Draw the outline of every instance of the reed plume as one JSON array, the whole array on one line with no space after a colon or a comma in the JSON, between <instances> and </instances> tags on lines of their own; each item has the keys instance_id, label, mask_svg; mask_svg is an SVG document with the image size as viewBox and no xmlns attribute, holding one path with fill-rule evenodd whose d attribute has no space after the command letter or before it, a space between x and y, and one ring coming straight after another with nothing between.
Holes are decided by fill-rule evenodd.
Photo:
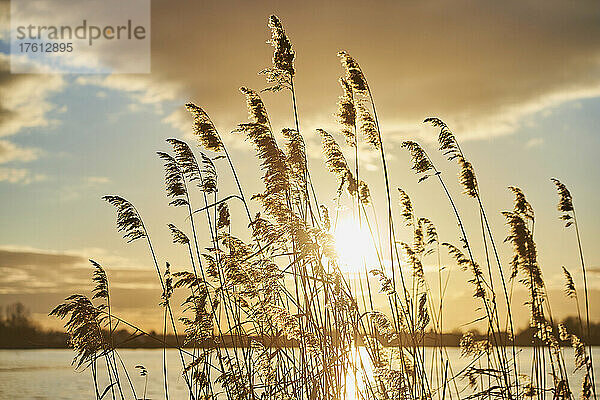
<instances>
[{"instance_id":1,"label":"reed plume","mask_svg":"<svg viewBox=\"0 0 600 400\"><path fill-rule=\"evenodd\" d=\"M506 211L502 213L505 217L510 230L509 234L504 242L509 242L513 245L514 255L511 264L513 271L521 269L524 273L525 277L522 282L529 288L535 292L542 290L544 285L541 270L537 262L537 251L533 236L529 229L523 216L516 212L510 212Z\"/></svg>"},{"instance_id":2,"label":"reed plume","mask_svg":"<svg viewBox=\"0 0 600 400\"><path fill-rule=\"evenodd\" d=\"M316 129L320 135L322 140L322 146L325 156L325 161L329 171L338 177L339 184L338 189L338 195L346 185L349 195L351 196L357 196L362 204L368 204L370 195L367 184L361 181L357 181L350 169L342 152L338 144L332 136L323 129Z\"/></svg>"},{"instance_id":3,"label":"reed plume","mask_svg":"<svg viewBox=\"0 0 600 400\"><path fill-rule=\"evenodd\" d=\"M439 239L436 227L429 219L421 216L418 220L418 223L424 233L425 240L425 244L429 246L439 242Z\"/></svg>"},{"instance_id":4,"label":"reed plume","mask_svg":"<svg viewBox=\"0 0 600 400\"><path fill-rule=\"evenodd\" d=\"M260 124L240 124L238 130L246 133L248 137L254 144L259 158L262 162L262 166L265 171L263 179L267 189L266 194L271 195L285 193L289 185L288 167L285 155L278 146L268 127Z\"/></svg>"},{"instance_id":5,"label":"reed plume","mask_svg":"<svg viewBox=\"0 0 600 400\"><path fill-rule=\"evenodd\" d=\"M139 372L140 376L144 378L144 387L142 400L146 400L147 387L148 379L148 370L143 365L139 364L134 367L139 370Z\"/></svg>"},{"instance_id":6,"label":"reed plume","mask_svg":"<svg viewBox=\"0 0 600 400\"><path fill-rule=\"evenodd\" d=\"M565 227L574 226L577 241L579 257L580 261L583 278L585 309L586 333L585 338L589 341L591 336L589 312L590 312L587 281L587 272L583 253L583 249L577 219L573 202L573 198L570 192L566 186L556 178L551 178L557 189L559 196L559 201L557 207L559 212L563 212L559 219L565 221ZM589 361L590 367L583 384L583 396L589 397L591 391L596 399L595 384L595 380L593 364L593 356L591 347L588 343Z\"/></svg>"},{"instance_id":7,"label":"reed plume","mask_svg":"<svg viewBox=\"0 0 600 400\"><path fill-rule=\"evenodd\" d=\"M296 56L292 47L292 43L288 38L278 17L272 14L269 18L269 28L271 28L271 39L267 42L273 46L273 69L277 71L283 71L288 74L290 79L294 76L295 72L294 67L294 60Z\"/></svg>"},{"instance_id":8,"label":"reed plume","mask_svg":"<svg viewBox=\"0 0 600 400\"><path fill-rule=\"evenodd\" d=\"M176 160L168 154L163 152L157 152L158 156L164 161L166 193L168 198L169 197L174 199L168 205L177 206L184 206L189 204L186 198L187 192L184 180L183 174Z\"/></svg>"},{"instance_id":9,"label":"reed plume","mask_svg":"<svg viewBox=\"0 0 600 400\"><path fill-rule=\"evenodd\" d=\"M346 74L346 81L350 83L354 91L361 94L366 94L368 89L368 85L365 77L359 65L354 58L351 57L348 53L344 51L337 52L339 57Z\"/></svg>"},{"instance_id":10,"label":"reed plume","mask_svg":"<svg viewBox=\"0 0 600 400\"><path fill-rule=\"evenodd\" d=\"M371 311L368 315L371 321L379 334L383 336L388 342L392 342L398 338L398 333L392 323L389 319L384 313L376 311Z\"/></svg>"},{"instance_id":11,"label":"reed plume","mask_svg":"<svg viewBox=\"0 0 600 400\"><path fill-rule=\"evenodd\" d=\"M482 353L486 353L490 351L491 347L489 341L485 340L476 340L472 332L469 332L464 334L461 338L460 343L461 355L465 357L476 357Z\"/></svg>"},{"instance_id":12,"label":"reed plume","mask_svg":"<svg viewBox=\"0 0 600 400\"><path fill-rule=\"evenodd\" d=\"M266 108L263 102L258 93L253 90L246 87L241 87L240 90L246 97L247 106L249 118L252 124L257 124L268 125L270 124Z\"/></svg>"},{"instance_id":13,"label":"reed plume","mask_svg":"<svg viewBox=\"0 0 600 400\"><path fill-rule=\"evenodd\" d=\"M197 279L193 280L193 284L187 283L185 278L181 278L176 284L176 288L184 285L193 290L194 294L188 297L182 305L184 313L191 313L192 319L185 317L181 317L180 320L185 327L186 343L193 343L197 345L215 345L213 337L214 331L214 313L219 303L210 303L208 287L205 282ZM187 368L192 368L189 364Z\"/></svg>"},{"instance_id":14,"label":"reed plume","mask_svg":"<svg viewBox=\"0 0 600 400\"><path fill-rule=\"evenodd\" d=\"M90 261L94 267L94 271L93 275L92 280L95 284L93 291L92 289L93 294L92 299L102 298L107 299L109 295L109 286L107 276L105 271L100 264L90 259Z\"/></svg>"},{"instance_id":15,"label":"reed plume","mask_svg":"<svg viewBox=\"0 0 600 400\"><path fill-rule=\"evenodd\" d=\"M273 60L273 64L276 69L287 72L291 78L295 73L294 65L295 53L292 47L292 45L286 34L282 24L278 17L274 15L270 15L268 24L271 31L271 38L268 42L274 47Z\"/></svg>"},{"instance_id":16,"label":"reed plume","mask_svg":"<svg viewBox=\"0 0 600 400\"><path fill-rule=\"evenodd\" d=\"M63 319L68 318L64 326L70 338L70 343L77 353L73 363L78 368L85 364L89 365L95 362L98 353L105 350L106 344L101 332L102 326L107 317L102 313L103 305L96 308L88 298L82 295L75 294L66 298L64 303L59 305L52 310L49 315Z\"/></svg>"},{"instance_id":17,"label":"reed plume","mask_svg":"<svg viewBox=\"0 0 600 400\"><path fill-rule=\"evenodd\" d=\"M440 132L438 137L439 147L440 151L450 160L456 159L461 169L459 175L460 181L464 189L464 193L471 197L478 197L478 185L473 166L465 157L455 136L446 124L440 118L426 118L423 122L432 124L432 126L440 128Z\"/></svg>"},{"instance_id":18,"label":"reed plume","mask_svg":"<svg viewBox=\"0 0 600 400\"><path fill-rule=\"evenodd\" d=\"M200 186L202 190L206 193L213 193L217 192L218 188L217 182L218 180L218 176L216 168L211 158L204 153L200 153L201 157L201 165L200 170L201 182Z\"/></svg>"},{"instance_id":19,"label":"reed plume","mask_svg":"<svg viewBox=\"0 0 600 400\"><path fill-rule=\"evenodd\" d=\"M161 296L161 300L160 305L165 307L168 305L171 298L173 294L174 289L173 284L173 279L170 268L170 265L167 261L164 274L164 285L163 292Z\"/></svg>"},{"instance_id":20,"label":"reed plume","mask_svg":"<svg viewBox=\"0 0 600 400\"><path fill-rule=\"evenodd\" d=\"M254 145L257 151L257 156L262 162L261 166L264 170L263 181L266 187L265 193L255 197L261 200L271 214L276 217L284 218L285 210L287 207L284 202L283 197L289 186L289 169L284 152L280 149L271 131L266 108L257 93L250 89L243 87L239 90L246 96L250 122L239 124L235 132L244 132Z\"/></svg>"},{"instance_id":21,"label":"reed plume","mask_svg":"<svg viewBox=\"0 0 600 400\"><path fill-rule=\"evenodd\" d=\"M569 341L574 352L574 371L585 369L585 372L582 381L580 398L583 400L589 400L592 395L592 369L591 360L586 351L584 343L574 334L568 333L566 326L563 324L558 324L559 337L563 341Z\"/></svg>"},{"instance_id":22,"label":"reed plume","mask_svg":"<svg viewBox=\"0 0 600 400\"><path fill-rule=\"evenodd\" d=\"M565 293L568 297L572 297L571 298L576 296L576 290L574 282L572 276L568 270L563 266L562 268L564 276L565 276Z\"/></svg>"},{"instance_id":23,"label":"reed plume","mask_svg":"<svg viewBox=\"0 0 600 400\"><path fill-rule=\"evenodd\" d=\"M355 100L356 120L358 129L363 136L365 136L367 142L375 149L379 149L381 145L380 141L379 134L375 120L373 116L369 110L368 110L363 101Z\"/></svg>"},{"instance_id":24,"label":"reed plume","mask_svg":"<svg viewBox=\"0 0 600 400\"><path fill-rule=\"evenodd\" d=\"M390 296L394 295L396 292L392 280L386 276L384 272L378 269L373 269L369 271L373 276L378 278L380 282L380 292L384 293Z\"/></svg>"},{"instance_id":25,"label":"reed plume","mask_svg":"<svg viewBox=\"0 0 600 400\"><path fill-rule=\"evenodd\" d=\"M417 324L417 329L423 332L430 321L430 318L427 306L427 293L425 292L420 295L418 303Z\"/></svg>"},{"instance_id":26,"label":"reed plume","mask_svg":"<svg viewBox=\"0 0 600 400\"><path fill-rule=\"evenodd\" d=\"M181 140L173 138L170 138L165 141L172 146L174 155L177 165L186 179L190 182L201 181L201 172L196 158L192 150L187 143Z\"/></svg>"},{"instance_id":27,"label":"reed plume","mask_svg":"<svg viewBox=\"0 0 600 400\"><path fill-rule=\"evenodd\" d=\"M346 143L351 146L356 146L356 139L355 130L357 119L357 114L355 106L355 102L352 88L347 80L343 78L340 78L340 82L343 92L343 94L339 97L338 106L338 110L335 115L338 122L341 126L341 131L346 139Z\"/></svg>"},{"instance_id":28,"label":"reed plume","mask_svg":"<svg viewBox=\"0 0 600 400\"><path fill-rule=\"evenodd\" d=\"M463 157L460 147L454 135L445 122L438 118L432 117L424 119L424 123L429 123L434 127L441 128L438 136L439 148L446 157L450 160Z\"/></svg>"},{"instance_id":29,"label":"reed plume","mask_svg":"<svg viewBox=\"0 0 600 400\"><path fill-rule=\"evenodd\" d=\"M286 139L285 148L286 159L291 175L293 178L295 183L303 190L305 190L306 184L306 178L308 170L306 158L306 147L303 138L297 130L287 128L282 130L283 137Z\"/></svg>"},{"instance_id":30,"label":"reed plume","mask_svg":"<svg viewBox=\"0 0 600 400\"><path fill-rule=\"evenodd\" d=\"M176 227L174 224L168 224L168 226L170 230L172 235L173 243L178 244L182 244L187 245L191 242L190 241L187 235Z\"/></svg>"},{"instance_id":31,"label":"reed plume","mask_svg":"<svg viewBox=\"0 0 600 400\"><path fill-rule=\"evenodd\" d=\"M401 210L401 215L405 221L408 226L414 226L414 216L412 204L410 199L408 195L405 191L400 188L397 188L399 193L400 202Z\"/></svg>"},{"instance_id":32,"label":"reed plume","mask_svg":"<svg viewBox=\"0 0 600 400\"><path fill-rule=\"evenodd\" d=\"M534 221L535 217L534 211L532 206L527 200L524 194L520 188L512 186L507 187L512 191L515 196L514 205L514 211L530 221Z\"/></svg>"},{"instance_id":33,"label":"reed plume","mask_svg":"<svg viewBox=\"0 0 600 400\"><path fill-rule=\"evenodd\" d=\"M459 266L464 271L469 271L473 274L473 278L468 281L473 284L475 288L473 296L477 298L481 298L485 302L486 297L485 282L482 271L479 265L468 257L455 246L449 243L442 243L448 250L449 254L453 257Z\"/></svg>"},{"instance_id":34,"label":"reed plume","mask_svg":"<svg viewBox=\"0 0 600 400\"><path fill-rule=\"evenodd\" d=\"M425 180L431 176L431 171L435 171L434 167L426 153L421 146L417 143L413 141L405 141L401 143L401 147L407 149L410 154L412 162L411 168L418 174L423 174L419 179L419 183Z\"/></svg>"},{"instance_id":35,"label":"reed plume","mask_svg":"<svg viewBox=\"0 0 600 400\"><path fill-rule=\"evenodd\" d=\"M411 246L404 242L400 242L400 244L404 250L405 256L406 254L407 261L411 266L413 270L413 276L418 280L419 284L424 284L425 280L424 271L422 263L418 255L419 253L414 250Z\"/></svg>"},{"instance_id":36,"label":"reed plume","mask_svg":"<svg viewBox=\"0 0 600 400\"><path fill-rule=\"evenodd\" d=\"M560 218L561 220L565 221L565 227L570 227L573 223L573 216L570 214L574 211L572 195L566 186L556 178L551 178L551 180L555 185L557 189L559 196L559 201L557 206L558 210L563 213Z\"/></svg>"},{"instance_id":37,"label":"reed plume","mask_svg":"<svg viewBox=\"0 0 600 400\"><path fill-rule=\"evenodd\" d=\"M102 198L117 209L117 227L120 232L124 232L124 237L129 243L141 238L145 238L147 235L139 213L131 203L122 197L113 195L107 195Z\"/></svg>"},{"instance_id":38,"label":"reed plume","mask_svg":"<svg viewBox=\"0 0 600 400\"><path fill-rule=\"evenodd\" d=\"M220 229L225 228L230 226L230 215L229 208L226 202L221 202L223 203L219 203L217 207L218 217L216 227L217 225L217 229Z\"/></svg>"},{"instance_id":39,"label":"reed plume","mask_svg":"<svg viewBox=\"0 0 600 400\"><path fill-rule=\"evenodd\" d=\"M187 103L186 106L187 110L191 113L194 120L193 131L202 146L206 149L211 151L220 152L223 148L223 144L216 128L206 112L200 107L192 103Z\"/></svg>"}]
</instances>

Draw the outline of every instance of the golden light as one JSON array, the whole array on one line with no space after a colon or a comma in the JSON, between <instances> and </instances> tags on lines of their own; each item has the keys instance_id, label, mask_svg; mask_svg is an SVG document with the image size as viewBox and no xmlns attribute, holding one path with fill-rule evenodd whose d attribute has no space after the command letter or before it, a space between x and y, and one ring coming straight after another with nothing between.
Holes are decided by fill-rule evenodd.
<instances>
[{"instance_id":1,"label":"golden light","mask_svg":"<svg viewBox=\"0 0 600 400\"><path fill-rule=\"evenodd\" d=\"M378 264L377 255L374 244L369 231L367 227L350 218L340 218L337 222L334 232L335 242L341 268L349 272L356 272L364 270L365 265L370 268Z\"/></svg>"}]
</instances>

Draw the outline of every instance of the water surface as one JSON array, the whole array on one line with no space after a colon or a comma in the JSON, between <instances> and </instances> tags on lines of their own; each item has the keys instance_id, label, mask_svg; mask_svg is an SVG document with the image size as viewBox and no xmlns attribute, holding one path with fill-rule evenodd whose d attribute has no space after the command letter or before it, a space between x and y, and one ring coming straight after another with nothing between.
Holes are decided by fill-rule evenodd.
<instances>
[{"instance_id":1,"label":"water surface","mask_svg":"<svg viewBox=\"0 0 600 400\"><path fill-rule=\"evenodd\" d=\"M74 353L68 349L53 349L51 350L0 350L0 399L54 399L74 400L95 399L91 370L76 371L71 364ZM147 392L147 399L165 399L162 375L162 349L122 349L119 353L130 374L137 394L141 399L144 386L144 379L134 367L139 364L143 364L149 372ZM184 400L188 398L186 385L181 375L181 366L177 349L167 349L169 396L171 400ZM469 360L460 357L460 349L448 348L448 355L455 373L467 365ZM531 348L520 348L521 371L530 371ZM579 398L581 372L576 374L572 381L575 398ZM600 377L600 347L595 347L593 351L596 362L596 377ZM565 348L565 360L568 370L572 372L573 351ZM123 378L124 392L131 398L131 389ZM106 376L101 375L99 379L101 388L106 387ZM465 381L459 380L458 385L464 385Z\"/></svg>"}]
</instances>

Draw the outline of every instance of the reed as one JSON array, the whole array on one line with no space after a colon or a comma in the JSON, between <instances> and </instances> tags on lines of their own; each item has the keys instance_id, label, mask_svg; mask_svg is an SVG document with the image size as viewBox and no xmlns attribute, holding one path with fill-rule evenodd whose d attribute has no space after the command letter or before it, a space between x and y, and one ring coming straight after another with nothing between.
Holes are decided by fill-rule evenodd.
<instances>
[{"instance_id":1,"label":"reed","mask_svg":"<svg viewBox=\"0 0 600 400\"><path fill-rule=\"evenodd\" d=\"M580 336L561 326L555 330L534 237L535 214L522 189L509 187L515 198L512 210L504 211L513 258L507 276L487 215L476 173L451 129L437 117L424 120L439 129L439 149L446 158L457 162L460 170L457 183L474 202L481 226L468 227L446 180L425 150L416 141L403 141L420 183L435 177L449 205L450 218L455 220L460 243L456 245L442 241L433 222L419 211L404 189L391 190L395 181L388 168L382 130L372 90L357 60L344 51L338 53L343 68L342 89L335 118L344 141L340 145L335 135L319 128L315 134L320 135L326 167L338 180L335 204L349 203L357 229L368 228L378 261L374 264L357 258L355 275L344 272L336 246L335 227L344 212L339 206L332 212L318 200L331 194L313 184L300 118L295 87L296 53L280 19L269 17L273 52L272 65L262 71L269 86L261 92L245 87L240 88L248 109L248 120L238 124L231 133L252 143L262 175L263 190L247 198L228 149L207 112L193 103L185 104L192 117L191 129L202 151L177 138L166 139L171 150L156 153L164 166L164 181L168 205L181 210L184 223L167 225L173 242L186 255L188 265L174 272L168 262L162 269L141 213L127 199L113 194L103 198L117 210L117 228L128 242L145 240L161 286L162 338L123 320L111 307L109 272L93 260L93 296L73 295L49 313L65 320L65 327L76 353L75 366L91 368L96 398L146 398L148 379L160 375L137 364L145 385L136 392L112 334L119 323L162 344L164 398L169 399L166 334L173 332L182 374L190 399L367 399L446 400L473 399L574 398L560 341L568 341L575 351L575 369L585 370L581 398L595 396L591 349L588 293L585 262L571 195L561 182L553 180L559 190L561 218L575 227L584 284L585 323L579 311ZM449 306L445 296L452 269L442 264L442 248L470 276L468 282L483 314L472 321L486 328L482 338L466 332L460 342L462 356L468 360L467 367L457 371L452 365L444 338L444 314ZM522 371L515 347L513 313L512 286L516 278L526 289L534 334L532 371ZM381 227L371 191L361 176L360 146L379 152L387 208ZM290 94L290 127L282 130L283 142L278 141L261 94ZM237 189L231 193L223 191L219 171L230 169ZM567 284L566 295L579 303L574 277L564 268ZM395 230L403 224L411 233L412 239L399 241ZM103 388L98 382L98 368L106 368L109 384ZM468 235L481 233L483 249L475 249ZM430 262L437 266L435 278L430 280L423 265ZM229 208L233 201L242 204L245 215L241 218ZM185 294L180 308L172 301L175 292ZM200 228L206 228L209 237L200 237ZM498 294L504 296L505 306L496 301ZM508 316L505 325L499 320L502 313ZM344 157L346 146L354 159ZM461 387L461 380L468 382L469 388ZM478 261L478 250L486 256Z\"/></svg>"}]
</instances>

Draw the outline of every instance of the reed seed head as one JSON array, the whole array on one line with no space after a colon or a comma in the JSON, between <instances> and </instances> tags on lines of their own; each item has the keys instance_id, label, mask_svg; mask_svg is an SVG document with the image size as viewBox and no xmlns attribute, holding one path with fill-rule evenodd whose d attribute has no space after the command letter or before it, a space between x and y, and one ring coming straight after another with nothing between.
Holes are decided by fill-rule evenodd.
<instances>
[{"instance_id":1,"label":"reed seed head","mask_svg":"<svg viewBox=\"0 0 600 400\"><path fill-rule=\"evenodd\" d=\"M180 230L173 224L168 224L168 226L170 230L172 235L172 239L174 244L179 244L188 245L190 242L188 236Z\"/></svg>"},{"instance_id":2,"label":"reed seed head","mask_svg":"<svg viewBox=\"0 0 600 400\"><path fill-rule=\"evenodd\" d=\"M348 53L344 51L337 52L339 57L346 74L346 79L350 84L355 91L362 94L367 94L368 90L368 85L365 77L359 65L354 58L351 57Z\"/></svg>"},{"instance_id":3,"label":"reed seed head","mask_svg":"<svg viewBox=\"0 0 600 400\"><path fill-rule=\"evenodd\" d=\"M223 144L216 128L206 112L200 107L192 103L187 103L186 106L187 110L191 113L194 121L193 130L194 135L197 137L201 145L207 150L218 152L223 151Z\"/></svg>"},{"instance_id":4,"label":"reed seed head","mask_svg":"<svg viewBox=\"0 0 600 400\"><path fill-rule=\"evenodd\" d=\"M294 64L295 54L291 42L287 36L281 22L277 16L271 14L268 24L271 30L271 38L268 42L274 47L273 64L277 69L287 72L292 78L295 73Z\"/></svg>"},{"instance_id":5,"label":"reed seed head","mask_svg":"<svg viewBox=\"0 0 600 400\"><path fill-rule=\"evenodd\" d=\"M417 143L413 141L404 141L401 145L401 147L407 149L409 152L411 157L412 163L411 169L412 169L418 174L424 174L419 178L419 183L425 180L431 176L430 172L435 170L433 165L430 160L423 148Z\"/></svg>"},{"instance_id":6,"label":"reed seed head","mask_svg":"<svg viewBox=\"0 0 600 400\"><path fill-rule=\"evenodd\" d=\"M92 279L95 284L93 291L92 289L93 295L92 299L101 298L108 299L109 295L109 285L106 273L100 264L91 259L89 260L94 267L94 271Z\"/></svg>"},{"instance_id":7,"label":"reed seed head","mask_svg":"<svg viewBox=\"0 0 600 400\"><path fill-rule=\"evenodd\" d=\"M146 237L146 232L141 217L133 205L129 201L119 196L109 195L101 197L106 201L117 209L117 227L119 231L124 232L124 237L129 242L135 241L135 240Z\"/></svg>"},{"instance_id":8,"label":"reed seed head","mask_svg":"<svg viewBox=\"0 0 600 400\"><path fill-rule=\"evenodd\" d=\"M357 118L354 98L352 88L346 79L340 77L340 82L343 92L343 94L339 97L338 106L338 110L335 114L336 119L342 128L341 130L346 139L347 144L351 146L356 146L356 137L355 133Z\"/></svg>"},{"instance_id":9,"label":"reed seed head","mask_svg":"<svg viewBox=\"0 0 600 400\"><path fill-rule=\"evenodd\" d=\"M563 213L560 218L561 220L565 221L565 227L571 226L573 222L573 217L571 214L574 210L572 196L570 192L566 186L556 178L551 178L551 180L556 186L559 196L559 201L557 206L558 210Z\"/></svg>"}]
</instances>

